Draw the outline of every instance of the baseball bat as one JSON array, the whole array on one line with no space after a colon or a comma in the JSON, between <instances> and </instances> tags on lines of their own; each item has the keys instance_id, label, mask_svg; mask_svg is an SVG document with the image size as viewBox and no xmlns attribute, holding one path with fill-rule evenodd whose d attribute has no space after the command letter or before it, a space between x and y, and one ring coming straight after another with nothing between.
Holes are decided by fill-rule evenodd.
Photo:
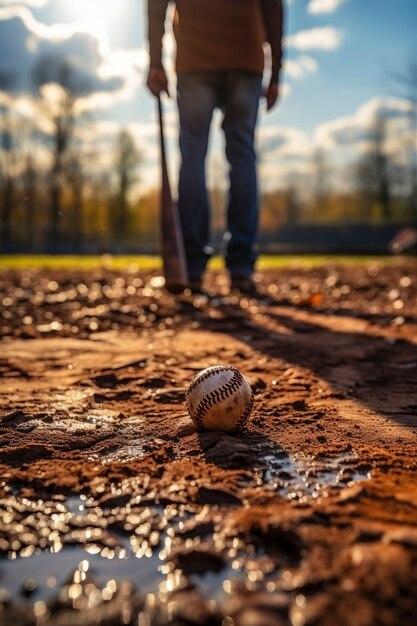
<instances>
[{"instance_id":1,"label":"baseball bat","mask_svg":"<svg viewBox=\"0 0 417 626\"><path fill-rule=\"evenodd\" d=\"M162 178L160 202L160 226L161 248L166 289L173 293L178 293L186 288L188 281L188 276L185 253L183 237L177 206L172 197L167 166L164 131L163 114L161 99L158 95L158 105L160 140L161 170Z\"/></svg>"}]
</instances>

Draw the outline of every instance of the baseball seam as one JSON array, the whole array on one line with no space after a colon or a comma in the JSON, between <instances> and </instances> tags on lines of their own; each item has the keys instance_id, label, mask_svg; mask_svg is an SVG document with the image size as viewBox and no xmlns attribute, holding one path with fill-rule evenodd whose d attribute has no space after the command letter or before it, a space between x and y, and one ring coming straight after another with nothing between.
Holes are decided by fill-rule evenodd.
<instances>
[{"instance_id":1,"label":"baseball seam","mask_svg":"<svg viewBox=\"0 0 417 626\"><path fill-rule=\"evenodd\" d=\"M243 376L236 368L230 367L229 370L234 372L233 376L229 382L206 395L197 406L194 415L194 420L199 428L204 428L204 424L203 420L209 409L219 402L225 400L238 390L243 381ZM240 418L238 423L240 423L242 418Z\"/></svg>"},{"instance_id":2,"label":"baseball seam","mask_svg":"<svg viewBox=\"0 0 417 626\"><path fill-rule=\"evenodd\" d=\"M232 366L224 366L221 365L217 366L213 366L209 371L202 375L197 374L191 382L188 390L186 395L189 395L200 383L205 381L212 376L222 371L238 371Z\"/></svg>"},{"instance_id":3,"label":"baseball seam","mask_svg":"<svg viewBox=\"0 0 417 626\"><path fill-rule=\"evenodd\" d=\"M246 409L234 427L231 432L236 433L241 432L244 428L251 412L253 407L254 401L254 396L253 392L251 392L251 396L248 405Z\"/></svg>"}]
</instances>

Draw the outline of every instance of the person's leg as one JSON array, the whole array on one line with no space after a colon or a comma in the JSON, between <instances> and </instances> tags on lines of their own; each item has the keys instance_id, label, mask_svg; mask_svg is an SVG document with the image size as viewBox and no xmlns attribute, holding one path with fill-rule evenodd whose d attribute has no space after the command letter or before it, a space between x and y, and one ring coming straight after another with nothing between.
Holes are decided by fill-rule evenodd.
<instances>
[{"instance_id":1,"label":"person's leg","mask_svg":"<svg viewBox=\"0 0 417 626\"><path fill-rule=\"evenodd\" d=\"M226 259L226 264L232 279L246 279L251 277L256 259L254 244L257 230L258 210L258 193L254 137L262 80L260 75L247 72L229 72L225 80L223 100L224 112L223 128L226 140L226 154L230 167L230 186L228 210L228 226L231 236L228 247Z\"/></svg>"},{"instance_id":2,"label":"person's leg","mask_svg":"<svg viewBox=\"0 0 417 626\"><path fill-rule=\"evenodd\" d=\"M198 281L205 268L208 257L205 251L209 236L209 208L205 177L205 161L207 150L210 125L217 98L215 84L215 75L208 73L186 73L178 76L178 104L180 120L180 141L181 163L179 179L178 200L179 212L183 231L187 262L190 281Z\"/></svg>"}]
</instances>

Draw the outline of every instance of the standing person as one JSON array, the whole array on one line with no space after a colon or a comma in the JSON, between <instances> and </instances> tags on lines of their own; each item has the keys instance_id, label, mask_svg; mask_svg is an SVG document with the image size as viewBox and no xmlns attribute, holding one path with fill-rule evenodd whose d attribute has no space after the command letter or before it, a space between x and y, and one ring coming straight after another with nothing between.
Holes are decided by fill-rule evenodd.
<instances>
[{"instance_id":1,"label":"standing person","mask_svg":"<svg viewBox=\"0 0 417 626\"><path fill-rule=\"evenodd\" d=\"M246 293L256 293L253 274L256 257L254 247L258 217L258 192L254 138L264 67L263 42L267 41L270 47L272 63L270 79L265 94L268 110L274 106L278 98L282 50L283 13L282 0L176 0L173 28L177 44L176 68L177 76L177 97L179 113L181 165L179 179L178 204L184 239L191 291L201 291L201 282L208 258L207 249L210 219L205 176L205 164L211 120L215 107L223 111L222 126L226 142L226 156L230 166L230 182L227 221L230 238L227 249L226 264L231 280L231 287ZM162 64L162 40L168 0L148 0L150 63L147 85L152 94L156 96L168 89L167 77Z\"/></svg>"}]
</instances>

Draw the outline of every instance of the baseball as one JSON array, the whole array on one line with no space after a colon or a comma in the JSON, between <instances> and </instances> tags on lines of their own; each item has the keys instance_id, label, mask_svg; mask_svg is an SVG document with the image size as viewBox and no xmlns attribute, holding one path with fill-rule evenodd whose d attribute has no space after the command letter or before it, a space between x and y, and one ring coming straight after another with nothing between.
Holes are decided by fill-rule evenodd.
<instances>
[{"instance_id":1,"label":"baseball","mask_svg":"<svg viewBox=\"0 0 417 626\"><path fill-rule=\"evenodd\" d=\"M205 430L219 430L227 432L238 432L244 429L252 410L253 404L253 392L248 382L237 368L230 366L220 365L207 368L198 373L192 380L186 394L186 399L188 411L197 428Z\"/></svg>"}]
</instances>

